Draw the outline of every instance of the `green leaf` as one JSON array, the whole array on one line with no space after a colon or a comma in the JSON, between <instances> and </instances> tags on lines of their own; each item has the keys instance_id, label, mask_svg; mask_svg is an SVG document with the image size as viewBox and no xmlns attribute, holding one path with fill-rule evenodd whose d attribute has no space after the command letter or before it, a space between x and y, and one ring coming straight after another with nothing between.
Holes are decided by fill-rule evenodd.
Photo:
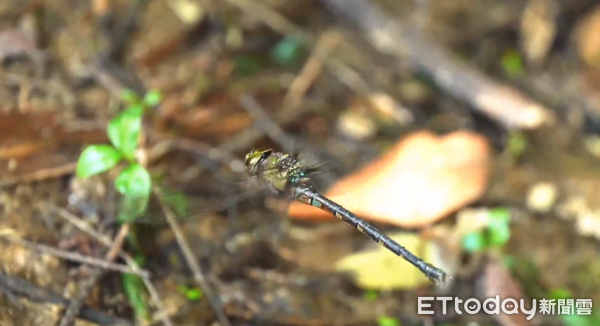
<instances>
[{"instance_id":1,"label":"green leaf","mask_svg":"<svg viewBox=\"0 0 600 326\"><path fill-rule=\"evenodd\" d=\"M115 181L115 187L122 195L141 197L146 197L150 195L152 181L149 172L145 168L138 164L131 164L129 167L122 171Z\"/></svg>"},{"instance_id":2,"label":"green leaf","mask_svg":"<svg viewBox=\"0 0 600 326\"><path fill-rule=\"evenodd\" d=\"M128 104L131 105L141 102L138 96L134 91L127 89L121 93L121 99Z\"/></svg>"},{"instance_id":3,"label":"green leaf","mask_svg":"<svg viewBox=\"0 0 600 326\"><path fill-rule=\"evenodd\" d=\"M510 134L508 140L507 147L507 151L512 157L516 158L520 157L527 148L527 141L525 137L522 133L514 131Z\"/></svg>"},{"instance_id":4,"label":"green leaf","mask_svg":"<svg viewBox=\"0 0 600 326\"><path fill-rule=\"evenodd\" d=\"M82 152L77 163L76 173L79 178L84 178L104 172L117 165L122 158L122 154L113 147L109 145L91 145Z\"/></svg>"},{"instance_id":5,"label":"green leaf","mask_svg":"<svg viewBox=\"0 0 600 326\"><path fill-rule=\"evenodd\" d=\"M138 139L140 134L144 109L143 105L139 104L133 106L122 112L112 119L107 128L108 135L111 142L127 159L133 159L135 150L138 145Z\"/></svg>"},{"instance_id":6,"label":"green leaf","mask_svg":"<svg viewBox=\"0 0 600 326\"><path fill-rule=\"evenodd\" d=\"M138 275L124 273L122 276L122 280L125 292L128 299L134 310L136 317L147 320L150 315L147 308L144 298L143 291L144 293L144 286L143 281Z\"/></svg>"},{"instance_id":7,"label":"green leaf","mask_svg":"<svg viewBox=\"0 0 600 326\"><path fill-rule=\"evenodd\" d=\"M149 201L150 196L130 196L126 195L121 199L118 211L117 218L121 223L130 223L141 216L146 213Z\"/></svg>"},{"instance_id":8,"label":"green leaf","mask_svg":"<svg viewBox=\"0 0 600 326\"><path fill-rule=\"evenodd\" d=\"M277 44L273 50L272 54L275 60L280 64L286 65L296 63L301 53L302 43L296 39L292 37L286 37Z\"/></svg>"},{"instance_id":9,"label":"green leaf","mask_svg":"<svg viewBox=\"0 0 600 326\"><path fill-rule=\"evenodd\" d=\"M149 92L145 95L144 102L148 107L152 107L156 106L161 103L162 98L162 94L157 90L154 90Z\"/></svg>"},{"instance_id":10,"label":"green leaf","mask_svg":"<svg viewBox=\"0 0 600 326\"><path fill-rule=\"evenodd\" d=\"M568 289L564 288L554 288L556 289L552 289L549 294L550 299L571 299L572 297L571 293Z\"/></svg>"},{"instance_id":11,"label":"green leaf","mask_svg":"<svg viewBox=\"0 0 600 326\"><path fill-rule=\"evenodd\" d=\"M139 233L137 228L131 228L129 233L127 235L127 242L131 247L131 249L137 254L133 257L136 262L140 267L146 264L146 259L144 255L140 244L139 237Z\"/></svg>"},{"instance_id":12,"label":"green leaf","mask_svg":"<svg viewBox=\"0 0 600 326\"><path fill-rule=\"evenodd\" d=\"M510 77L517 77L523 74L524 68L523 61L519 52L513 50L511 51L507 51L502 57L502 67L506 75Z\"/></svg>"},{"instance_id":13,"label":"green leaf","mask_svg":"<svg viewBox=\"0 0 600 326\"><path fill-rule=\"evenodd\" d=\"M511 233L509 225L505 224L498 224L489 228L489 241L491 245L499 247L503 246L507 243L510 238Z\"/></svg>"},{"instance_id":14,"label":"green leaf","mask_svg":"<svg viewBox=\"0 0 600 326\"><path fill-rule=\"evenodd\" d=\"M191 301L197 301L202 298L202 292L200 289L196 288L191 288L181 285L179 286L178 287L178 291L184 295L185 295L188 300Z\"/></svg>"},{"instance_id":15,"label":"green leaf","mask_svg":"<svg viewBox=\"0 0 600 326\"><path fill-rule=\"evenodd\" d=\"M462 245L465 250L469 252L476 252L484 250L486 246L487 242L482 232L471 232L464 235L462 239Z\"/></svg>"},{"instance_id":16,"label":"green leaf","mask_svg":"<svg viewBox=\"0 0 600 326\"><path fill-rule=\"evenodd\" d=\"M510 221L510 212L507 208L503 207L496 207L498 208L491 209L489 212L490 223L496 224L499 223L504 224L508 224Z\"/></svg>"},{"instance_id":17,"label":"green leaf","mask_svg":"<svg viewBox=\"0 0 600 326\"><path fill-rule=\"evenodd\" d=\"M496 208L489 211L489 220L488 224L489 236L489 241L491 245L500 247L505 245L510 238L510 211L507 209L502 207L500 208Z\"/></svg>"},{"instance_id":18,"label":"green leaf","mask_svg":"<svg viewBox=\"0 0 600 326\"><path fill-rule=\"evenodd\" d=\"M600 325L600 313L595 311L590 315L576 315L578 314L561 315L560 318L562 320L564 325L571 326L593 326Z\"/></svg>"},{"instance_id":19,"label":"green leaf","mask_svg":"<svg viewBox=\"0 0 600 326\"><path fill-rule=\"evenodd\" d=\"M119 193L124 195L118 214L119 221L127 223L132 221L145 213L148 204L151 191L152 183L150 175L147 170L138 164L132 164L119 175L115 181L115 187Z\"/></svg>"},{"instance_id":20,"label":"green leaf","mask_svg":"<svg viewBox=\"0 0 600 326\"><path fill-rule=\"evenodd\" d=\"M384 316L380 316L377 321L379 326L400 326L401 324L400 320L399 320L396 318Z\"/></svg>"}]
</instances>

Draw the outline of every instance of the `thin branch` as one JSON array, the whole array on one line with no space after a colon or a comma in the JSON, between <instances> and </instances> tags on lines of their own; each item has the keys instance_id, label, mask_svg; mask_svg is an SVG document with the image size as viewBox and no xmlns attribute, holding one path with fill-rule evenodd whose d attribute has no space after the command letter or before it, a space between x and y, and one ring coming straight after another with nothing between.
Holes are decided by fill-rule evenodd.
<instances>
[{"instance_id":1,"label":"thin branch","mask_svg":"<svg viewBox=\"0 0 600 326\"><path fill-rule=\"evenodd\" d=\"M20 278L0 273L0 288L12 295L18 295L27 298L32 301L36 302L47 303L58 305L68 305L71 301L46 289L40 287ZM132 326L132 324L127 321L120 318L114 317L85 306L83 306L78 315L81 318L98 325L115 326Z\"/></svg>"},{"instance_id":2,"label":"thin branch","mask_svg":"<svg viewBox=\"0 0 600 326\"><path fill-rule=\"evenodd\" d=\"M74 325L76 317L83 306L85 297L87 297L90 290L102 275L104 271L99 268L94 268L87 279L81 282L78 291L65 310L59 326L70 326ZM122 224L111 247L105 257L107 261L112 261L117 257L120 252L127 235L130 229L130 224Z\"/></svg>"},{"instance_id":3,"label":"thin branch","mask_svg":"<svg viewBox=\"0 0 600 326\"><path fill-rule=\"evenodd\" d=\"M341 41L338 34L331 32L325 32L319 39L314 50L312 51L312 55L304 65L302 69L291 84L286 95L285 96L283 102L285 106L295 107L300 105L303 98L308 90L320 73L324 62L332 50Z\"/></svg>"},{"instance_id":4,"label":"thin branch","mask_svg":"<svg viewBox=\"0 0 600 326\"><path fill-rule=\"evenodd\" d=\"M41 253L46 254L68 260L99 267L108 270L117 271L123 273L135 274L141 277L148 277L151 275L147 270L133 269L129 267L93 257L83 255L54 248L46 245L34 243L14 236L4 236L0 235L0 238L4 238L9 241L27 248L32 249Z\"/></svg>"},{"instance_id":5,"label":"thin branch","mask_svg":"<svg viewBox=\"0 0 600 326\"><path fill-rule=\"evenodd\" d=\"M164 196L161 190L157 187L153 187L153 191L158 199L168 222L173 231L177 242L182 252L188 266L192 272L195 280L205 294L221 326L232 326L224 312L223 306L220 297L214 294L211 288L195 258L193 253L176 221L176 217L164 200Z\"/></svg>"},{"instance_id":6,"label":"thin branch","mask_svg":"<svg viewBox=\"0 0 600 326\"><path fill-rule=\"evenodd\" d=\"M269 117L261 106L250 96L241 96L240 103L245 110L252 116L256 123L270 138L284 147L288 152L292 152L293 144L293 140Z\"/></svg>"},{"instance_id":7,"label":"thin branch","mask_svg":"<svg viewBox=\"0 0 600 326\"><path fill-rule=\"evenodd\" d=\"M431 40L417 28L411 24L396 22L375 6L370 1L358 0L322 0L333 13L358 26L369 43L381 53L397 58L399 62L408 60L423 72L432 77L439 86L452 95L472 105L474 109L478 110L508 128L527 129L537 128L543 125L554 123L555 115L546 107L511 87L498 82L484 75L472 67L454 58L452 54L444 48Z\"/></svg>"},{"instance_id":8,"label":"thin branch","mask_svg":"<svg viewBox=\"0 0 600 326\"><path fill-rule=\"evenodd\" d=\"M89 227L89 225L78 218L65 209L52 205L48 207L55 211L64 219L78 228L83 232L91 236L105 246L110 248L111 244L111 239ZM142 277L143 281L149 293L154 304L159 312L166 311L164 304L157 291L148 277ZM132 270L140 270L139 266L131 256L124 252L119 253L119 257L123 259ZM167 314L158 314L165 326L173 326Z\"/></svg>"}]
</instances>

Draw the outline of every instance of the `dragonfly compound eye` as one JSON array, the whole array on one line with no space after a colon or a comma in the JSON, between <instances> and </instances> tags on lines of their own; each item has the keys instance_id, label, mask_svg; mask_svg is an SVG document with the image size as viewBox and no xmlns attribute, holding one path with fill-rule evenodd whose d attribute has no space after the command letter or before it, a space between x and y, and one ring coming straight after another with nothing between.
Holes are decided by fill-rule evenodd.
<instances>
[{"instance_id":1,"label":"dragonfly compound eye","mask_svg":"<svg viewBox=\"0 0 600 326\"><path fill-rule=\"evenodd\" d=\"M273 151L269 150L252 150L246 155L245 160L245 168L248 172L252 172L256 170L256 167L260 164L262 160L266 159L270 154Z\"/></svg>"}]
</instances>

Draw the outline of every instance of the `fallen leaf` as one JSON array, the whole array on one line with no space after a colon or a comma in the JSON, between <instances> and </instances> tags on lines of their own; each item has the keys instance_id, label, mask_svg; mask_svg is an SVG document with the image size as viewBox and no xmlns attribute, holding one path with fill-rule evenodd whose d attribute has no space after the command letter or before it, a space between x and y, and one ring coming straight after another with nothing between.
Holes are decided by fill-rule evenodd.
<instances>
[{"instance_id":1,"label":"fallen leaf","mask_svg":"<svg viewBox=\"0 0 600 326\"><path fill-rule=\"evenodd\" d=\"M450 213L476 200L482 196L486 188L489 175L489 165L490 147L483 136L469 132L457 132L444 136L437 136L428 132L419 132L409 136L400 142L384 156L336 183L325 195L329 198L363 218L374 221L387 223L404 227L420 227L434 222L446 216ZM330 214L304 204L295 202L290 205L289 214L292 218L307 220L321 220L333 218Z\"/></svg>"},{"instance_id":2,"label":"fallen leaf","mask_svg":"<svg viewBox=\"0 0 600 326\"><path fill-rule=\"evenodd\" d=\"M492 314L493 318L502 326L520 326L533 325L532 321L528 321L520 306L522 299L525 304L525 309L531 309L530 301L527 300L520 286L511 275L510 271L505 268L500 262L493 258L486 263L482 277L478 282L477 292L483 297L488 298L493 298L498 295L500 303L506 299L510 298L516 300L519 305L518 314L506 314L499 308L499 314Z\"/></svg>"},{"instance_id":3,"label":"fallen leaf","mask_svg":"<svg viewBox=\"0 0 600 326\"><path fill-rule=\"evenodd\" d=\"M409 289L431 284L431 283L420 271L407 261L395 255L379 245L376 249L358 253L347 256L339 260L336 264L336 270L339 272L349 272L354 276L356 284L365 289L375 289L394 290ZM409 250L427 261L434 263L432 259L437 259L435 243L431 241L425 241L418 234L406 233L398 233L390 235L391 238L404 246Z\"/></svg>"},{"instance_id":4,"label":"fallen leaf","mask_svg":"<svg viewBox=\"0 0 600 326\"><path fill-rule=\"evenodd\" d=\"M575 29L575 36L578 53L583 62L589 66L594 67L600 67L600 40L597 35L600 31L600 5L593 10L578 23Z\"/></svg>"}]
</instances>

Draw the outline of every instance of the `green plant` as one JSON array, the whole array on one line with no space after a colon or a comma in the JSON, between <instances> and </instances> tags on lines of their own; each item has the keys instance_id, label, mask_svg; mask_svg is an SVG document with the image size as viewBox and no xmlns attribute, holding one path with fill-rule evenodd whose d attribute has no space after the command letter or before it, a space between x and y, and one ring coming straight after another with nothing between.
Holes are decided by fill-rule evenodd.
<instances>
[{"instance_id":1,"label":"green plant","mask_svg":"<svg viewBox=\"0 0 600 326\"><path fill-rule=\"evenodd\" d=\"M189 301L197 301L202 298L202 293L201 289L196 288L192 288L182 285L178 285L180 286L177 286L178 291L184 295Z\"/></svg>"},{"instance_id":2,"label":"green plant","mask_svg":"<svg viewBox=\"0 0 600 326\"><path fill-rule=\"evenodd\" d=\"M271 54L273 58L278 64L285 65L292 65L298 63L302 54L302 43L294 37L285 37L272 49Z\"/></svg>"},{"instance_id":3,"label":"green plant","mask_svg":"<svg viewBox=\"0 0 600 326\"><path fill-rule=\"evenodd\" d=\"M152 184L149 172L137 162L135 157L138 146L144 112L150 107L155 106L160 102L161 96L159 92L155 91L149 92L142 101L131 90L123 93L122 98L128 106L108 123L107 132L111 144L90 145L83 151L77 163L76 175L81 178L85 178L105 172L115 167L124 160L129 165L123 169L115 181L115 189L124 196L124 206L131 210L120 212L118 217L121 222L130 222L138 216L144 209L150 195Z\"/></svg>"},{"instance_id":4,"label":"green plant","mask_svg":"<svg viewBox=\"0 0 600 326\"><path fill-rule=\"evenodd\" d=\"M392 317L384 316L380 316L377 321L378 325L381 326L399 326L401 325L401 321L399 319Z\"/></svg>"},{"instance_id":5,"label":"green plant","mask_svg":"<svg viewBox=\"0 0 600 326\"><path fill-rule=\"evenodd\" d=\"M501 248L507 243L510 238L510 212L504 208L496 208L488 211L488 222L485 229L468 233L463 236L462 243L464 249L470 252L478 252L493 248Z\"/></svg>"},{"instance_id":6,"label":"green plant","mask_svg":"<svg viewBox=\"0 0 600 326\"><path fill-rule=\"evenodd\" d=\"M152 181L149 171L137 162L136 156L142 125L143 115L148 108L158 105L161 99L161 94L156 91L148 92L142 101L135 94L129 90L122 94L123 101L127 104L127 108L110 121L107 130L110 145L98 144L89 146L82 152L77 163L76 175L81 178L85 178L105 172L115 167L124 160L127 165L116 178L114 184L116 191L123 195L123 201L117 217L121 223L129 223L145 212L152 189ZM122 274L122 280L125 292L137 317L146 319L150 316L143 298L144 283L139 276L131 274ZM126 238L136 252L135 260L141 267L145 260L138 247L135 232L130 232Z\"/></svg>"},{"instance_id":7,"label":"green plant","mask_svg":"<svg viewBox=\"0 0 600 326\"><path fill-rule=\"evenodd\" d=\"M524 72L524 66L522 58L519 52L514 50L509 50L503 54L501 61L501 65L505 74L509 77L514 78L522 76Z\"/></svg>"}]
</instances>

